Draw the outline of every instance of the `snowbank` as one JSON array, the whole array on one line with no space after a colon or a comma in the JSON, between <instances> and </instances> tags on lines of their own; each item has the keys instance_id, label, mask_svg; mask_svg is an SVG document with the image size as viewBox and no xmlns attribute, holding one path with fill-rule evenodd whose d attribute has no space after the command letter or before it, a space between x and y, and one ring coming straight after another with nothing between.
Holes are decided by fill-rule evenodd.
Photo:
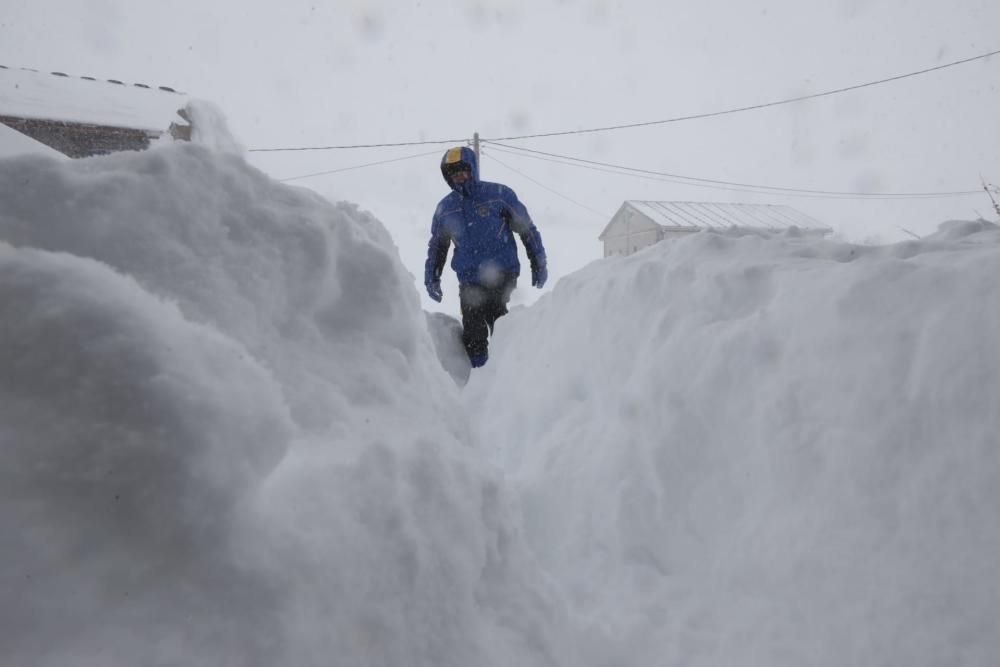
<instances>
[{"instance_id":1,"label":"snowbank","mask_svg":"<svg viewBox=\"0 0 1000 667\"><path fill-rule=\"evenodd\" d=\"M567 650L560 613L522 545L498 476L475 456L454 381L441 369L414 286L382 225L352 204L330 204L307 190L277 184L232 154L217 154L199 145L176 145L135 153L67 162L35 157L0 160L0 508L0 598L0 662L6 665L463 665L556 664Z\"/></svg>"},{"instance_id":2,"label":"snowbank","mask_svg":"<svg viewBox=\"0 0 1000 667\"><path fill-rule=\"evenodd\" d=\"M465 394L470 413L481 414L482 445L521 492L526 534L537 556L580 613L618 638L627 665L745 665L992 665L1000 653L1000 513L997 502L1000 474L1000 358L995 349L1000 332L1000 230L987 223L949 223L933 238L878 249L785 236L703 234L660 244L632 257L599 261L564 279L532 308L516 310L498 323L489 365L471 378Z\"/></svg>"}]
</instances>

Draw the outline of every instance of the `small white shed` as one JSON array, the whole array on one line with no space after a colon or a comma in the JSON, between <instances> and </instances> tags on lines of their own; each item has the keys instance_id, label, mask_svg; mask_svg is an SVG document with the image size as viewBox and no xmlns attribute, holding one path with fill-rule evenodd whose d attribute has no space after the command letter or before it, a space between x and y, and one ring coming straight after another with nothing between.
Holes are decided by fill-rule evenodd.
<instances>
[{"instance_id":1,"label":"small white shed","mask_svg":"<svg viewBox=\"0 0 1000 667\"><path fill-rule=\"evenodd\" d=\"M604 257L629 255L664 239L677 237L706 229L721 229L742 228L783 231L795 226L804 232L822 235L832 232L832 229L795 209L784 205L695 202L646 201L626 200L599 236L604 245Z\"/></svg>"}]
</instances>

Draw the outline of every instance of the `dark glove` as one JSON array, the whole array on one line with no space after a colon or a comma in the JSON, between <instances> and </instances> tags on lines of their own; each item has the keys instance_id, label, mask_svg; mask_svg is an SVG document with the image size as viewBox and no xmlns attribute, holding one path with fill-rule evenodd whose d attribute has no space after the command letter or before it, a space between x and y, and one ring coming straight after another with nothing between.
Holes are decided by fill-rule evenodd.
<instances>
[{"instance_id":1,"label":"dark glove","mask_svg":"<svg viewBox=\"0 0 1000 667\"><path fill-rule=\"evenodd\" d=\"M441 303L443 295L440 282L438 279L427 283L425 285L428 296L433 300Z\"/></svg>"},{"instance_id":2,"label":"dark glove","mask_svg":"<svg viewBox=\"0 0 1000 667\"><path fill-rule=\"evenodd\" d=\"M542 288L547 280L547 266L544 264L532 266L532 286L538 288Z\"/></svg>"}]
</instances>

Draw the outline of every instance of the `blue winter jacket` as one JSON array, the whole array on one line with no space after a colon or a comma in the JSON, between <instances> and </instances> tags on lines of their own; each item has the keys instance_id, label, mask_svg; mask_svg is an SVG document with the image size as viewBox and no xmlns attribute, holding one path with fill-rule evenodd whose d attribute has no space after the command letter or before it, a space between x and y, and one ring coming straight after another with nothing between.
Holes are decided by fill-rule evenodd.
<instances>
[{"instance_id":1,"label":"blue winter jacket","mask_svg":"<svg viewBox=\"0 0 1000 667\"><path fill-rule=\"evenodd\" d=\"M520 202L512 189L502 184L480 181L475 153L468 147L450 149L441 160L442 175L453 191L440 201L433 217L427 259L425 265L425 285L440 280L450 244L454 242L455 248L451 265L461 283L490 284L500 272L518 275L520 271L517 249L513 233L519 233L533 269L545 267L546 257L541 238L524 205ZM460 186L452 185L446 171L447 165L459 161L467 163L471 166L471 177Z\"/></svg>"}]
</instances>

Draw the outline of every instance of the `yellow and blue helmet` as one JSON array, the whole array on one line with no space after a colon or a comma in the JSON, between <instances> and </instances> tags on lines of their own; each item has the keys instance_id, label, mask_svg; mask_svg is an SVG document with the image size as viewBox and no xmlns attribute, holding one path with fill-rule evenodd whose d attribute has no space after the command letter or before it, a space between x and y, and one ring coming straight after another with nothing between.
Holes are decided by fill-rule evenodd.
<instances>
[{"instance_id":1,"label":"yellow and blue helmet","mask_svg":"<svg viewBox=\"0 0 1000 667\"><path fill-rule=\"evenodd\" d=\"M447 185L452 186L451 175L457 172L464 171L471 171L471 177L474 181L478 181L478 165L474 151L467 146L450 148L442 158L440 168Z\"/></svg>"}]
</instances>

